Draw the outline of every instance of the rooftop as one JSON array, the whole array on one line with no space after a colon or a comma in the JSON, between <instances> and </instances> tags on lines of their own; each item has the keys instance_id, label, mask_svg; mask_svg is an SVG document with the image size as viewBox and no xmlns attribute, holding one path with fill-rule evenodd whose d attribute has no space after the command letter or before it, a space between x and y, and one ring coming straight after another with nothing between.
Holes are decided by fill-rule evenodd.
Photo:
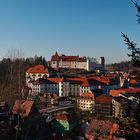
<instances>
[{"instance_id":1,"label":"rooftop","mask_svg":"<svg viewBox=\"0 0 140 140\"><path fill-rule=\"evenodd\" d=\"M36 65L36 66L28 68L26 72L29 73L34 73L32 74L36 73L40 73L47 74L50 72L48 72L48 68L46 68L42 65Z\"/></svg>"},{"instance_id":2,"label":"rooftop","mask_svg":"<svg viewBox=\"0 0 140 140\"><path fill-rule=\"evenodd\" d=\"M85 97L85 98L89 97L90 98L94 98L94 94L92 93L83 93L83 95L82 93L80 97Z\"/></svg>"},{"instance_id":3,"label":"rooftop","mask_svg":"<svg viewBox=\"0 0 140 140\"><path fill-rule=\"evenodd\" d=\"M140 88L122 88L120 89L114 90L110 90L110 96L111 94L114 98L115 97L119 96L120 93L128 94L129 93L140 93Z\"/></svg>"},{"instance_id":4,"label":"rooftop","mask_svg":"<svg viewBox=\"0 0 140 140\"><path fill-rule=\"evenodd\" d=\"M14 115L15 114L18 114L19 113L21 117L21 118L25 118L29 116L29 112L30 113L34 102L30 100L26 100L25 102L25 100L21 100L20 102L20 100L16 100L12 111Z\"/></svg>"},{"instance_id":5,"label":"rooftop","mask_svg":"<svg viewBox=\"0 0 140 140\"><path fill-rule=\"evenodd\" d=\"M101 96L96 97L95 100L96 103L102 103L100 104L108 103L112 103L112 101L113 97L101 95Z\"/></svg>"},{"instance_id":6,"label":"rooftop","mask_svg":"<svg viewBox=\"0 0 140 140\"><path fill-rule=\"evenodd\" d=\"M61 115L56 115L54 116L56 120L64 120L69 122L74 121L78 119L77 117L69 114L59 114Z\"/></svg>"}]
</instances>

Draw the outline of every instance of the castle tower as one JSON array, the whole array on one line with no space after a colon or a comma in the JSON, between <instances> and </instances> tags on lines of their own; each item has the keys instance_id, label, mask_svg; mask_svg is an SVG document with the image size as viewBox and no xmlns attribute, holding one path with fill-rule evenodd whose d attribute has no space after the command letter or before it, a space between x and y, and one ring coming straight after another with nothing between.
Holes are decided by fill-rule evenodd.
<instances>
[{"instance_id":1,"label":"castle tower","mask_svg":"<svg viewBox=\"0 0 140 140\"><path fill-rule=\"evenodd\" d=\"M105 58L104 57L100 57L100 63L102 66L104 71L105 67Z\"/></svg>"}]
</instances>

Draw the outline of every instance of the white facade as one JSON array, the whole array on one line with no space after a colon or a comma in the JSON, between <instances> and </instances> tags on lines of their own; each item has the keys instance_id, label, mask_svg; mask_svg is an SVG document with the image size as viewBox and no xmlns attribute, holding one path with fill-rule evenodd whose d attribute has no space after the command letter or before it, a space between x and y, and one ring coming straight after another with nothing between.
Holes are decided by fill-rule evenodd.
<instances>
[{"instance_id":1,"label":"white facade","mask_svg":"<svg viewBox=\"0 0 140 140\"><path fill-rule=\"evenodd\" d=\"M47 77L49 77L49 72L48 74L38 73L27 73L26 71L26 84L29 88L30 86L30 81L35 81L40 78Z\"/></svg>"},{"instance_id":2,"label":"white facade","mask_svg":"<svg viewBox=\"0 0 140 140\"><path fill-rule=\"evenodd\" d=\"M38 95L40 93L45 93L46 89L46 85L44 84L31 84L32 93L35 95Z\"/></svg>"},{"instance_id":3,"label":"white facade","mask_svg":"<svg viewBox=\"0 0 140 140\"><path fill-rule=\"evenodd\" d=\"M32 83L31 84L32 93L36 95L40 93L49 93L56 94L60 97L66 97L70 95L70 87L69 82L61 82L61 81L57 83L34 83L36 84Z\"/></svg>"},{"instance_id":4,"label":"white facade","mask_svg":"<svg viewBox=\"0 0 140 140\"><path fill-rule=\"evenodd\" d=\"M69 91L70 93L69 86L69 82L59 82L59 97L65 97L69 96Z\"/></svg>"},{"instance_id":5,"label":"white facade","mask_svg":"<svg viewBox=\"0 0 140 140\"><path fill-rule=\"evenodd\" d=\"M80 85L78 84L70 84L70 96L79 96L80 94Z\"/></svg>"},{"instance_id":6,"label":"white facade","mask_svg":"<svg viewBox=\"0 0 140 140\"><path fill-rule=\"evenodd\" d=\"M44 67L46 66L40 65L36 65L33 67L31 67L27 69L26 74L26 85L29 87L33 86L31 84L31 83L36 81L37 79L41 78L45 78L49 77L49 73L48 68Z\"/></svg>"},{"instance_id":7,"label":"white facade","mask_svg":"<svg viewBox=\"0 0 140 140\"><path fill-rule=\"evenodd\" d=\"M91 91L90 86L80 86L80 95L84 93L90 93Z\"/></svg>"},{"instance_id":8,"label":"white facade","mask_svg":"<svg viewBox=\"0 0 140 140\"><path fill-rule=\"evenodd\" d=\"M88 71L103 70L104 70L104 63L105 61L100 61L102 62L98 63L92 60L94 59L85 57L74 56L70 56L60 55L60 57L56 51L56 54L52 56L50 63L51 67L54 68L72 68L83 69ZM102 59L103 60L104 57L101 57Z\"/></svg>"},{"instance_id":9,"label":"white facade","mask_svg":"<svg viewBox=\"0 0 140 140\"><path fill-rule=\"evenodd\" d=\"M89 67L89 62L87 58L86 62L77 62L77 68L80 69L84 69L88 71L90 70Z\"/></svg>"},{"instance_id":10,"label":"white facade","mask_svg":"<svg viewBox=\"0 0 140 140\"><path fill-rule=\"evenodd\" d=\"M61 97L65 97L72 96L76 97L82 95L84 93L91 93L92 91L93 90L100 89L104 92L103 93L109 94L110 89L116 89L120 88L119 80L118 82L114 79L113 81L115 82L109 82L109 81L106 77L102 79L98 77L97 79L97 76L94 80L94 77L90 79L89 79L85 77L80 77L82 78L49 78L42 80L42 82L37 80L37 82L34 82L30 84L30 86L32 90L32 92L36 94L41 93L54 93ZM104 80L105 78L106 80L106 81Z\"/></svg>"}]
</instances>

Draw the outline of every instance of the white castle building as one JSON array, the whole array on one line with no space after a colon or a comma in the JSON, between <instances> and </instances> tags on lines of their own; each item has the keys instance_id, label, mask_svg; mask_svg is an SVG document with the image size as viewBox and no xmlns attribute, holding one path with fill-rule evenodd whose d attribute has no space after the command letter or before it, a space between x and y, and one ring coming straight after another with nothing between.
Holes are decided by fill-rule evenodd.
<instances>
[{"instance_id":1,"label":"white castle building","mask_svg":"<svg viewBox=\"0 0 140 140\"><path fill-rule=\"evenodd\" d=\"M73 56L59 55L56 51L55 56L54 54L51 58L50 65L52 68L71 68L84 69L88 71L92 71L99 70L103 71L105 66L105 61L104 57L100 57L100 61L99 63L97 62L93 59L85 57Z\"/></svg>"}]
</instances>

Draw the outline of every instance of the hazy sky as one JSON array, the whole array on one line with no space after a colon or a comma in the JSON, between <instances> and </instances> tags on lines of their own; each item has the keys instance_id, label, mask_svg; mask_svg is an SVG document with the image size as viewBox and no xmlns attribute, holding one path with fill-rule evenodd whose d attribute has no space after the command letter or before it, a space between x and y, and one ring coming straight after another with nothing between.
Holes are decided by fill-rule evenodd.
<instances>
[{"instance_id":1,"label":"hazy sky","mask_svg":"<svg viewBox=\"0 0 140 140\"><path fill-rule=\"evenodd\" d=\"M138 25L136 16L137 12L134 6L130 0L0 0L0 58L6 57L7 52L12 49L21 49L25 57L34 56L35 54L44 56L48 60L57 51L61 54L71 55L90 56L98 59L100 56L104 56L106 60L106 63L118 62L121 61L128 60L126 53L128 53L127 47L125 47L121 33L122 32L126 33L132 40L140 45L140 25ZM139 4L140 0L136 0Z\"/></svg>"}]
</instances>

